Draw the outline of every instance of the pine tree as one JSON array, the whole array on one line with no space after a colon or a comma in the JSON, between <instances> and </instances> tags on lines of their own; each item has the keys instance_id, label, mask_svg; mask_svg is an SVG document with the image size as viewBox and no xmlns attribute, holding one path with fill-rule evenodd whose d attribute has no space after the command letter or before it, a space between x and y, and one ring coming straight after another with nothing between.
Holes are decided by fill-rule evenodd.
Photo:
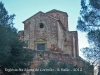
<instances>
[{"instance_id":1,"label":"pine tree","mask_svg":"<svg viewBox=\"0 0 100 75\"><path fill-rule=\"evenodd\" d=\"M5 8L3 3L1 1L0 4L0 69L3 73L1 74L6 75L19 75L24 72L26 71L20 71L18 70L21 69L25 70L23 69L27 68L31 68L30 67L29 63L33 60L33 55L34 57L33 53L34 54L32 50L25 49L23 48L24 44L24 42L20 41L18 37L17 29L12 25L14 25L13 21L15 16L14 14L12 15L8 15L8 12ZM14 69L14 70L9 72L7 69ZM15 71L14 71L15 69L19 71Z\"/></svg>"},{"instance_id":2,"label":"pine tree","mask_svg":"<svg viewBox=\"0 0 100 75\"><path fill-rule=\"evenodd\" d=\"M87 34L87 38L90 46L85 48L81 49L84 55L87 59L89 61L94 63L95 62L96 63L100 61L100 21L99 23L100 19L100 0L81 0L81 5L80 16L78 20L78 22L77 29L83 32L86 32Z\"/></svg>"}]
</instances>

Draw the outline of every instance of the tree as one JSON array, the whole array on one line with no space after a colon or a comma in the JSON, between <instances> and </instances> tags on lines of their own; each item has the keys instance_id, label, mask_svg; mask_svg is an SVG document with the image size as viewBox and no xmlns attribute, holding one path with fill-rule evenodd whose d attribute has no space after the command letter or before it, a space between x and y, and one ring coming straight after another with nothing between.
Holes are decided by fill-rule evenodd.
<instances>
[{"instance_id":1,"label":"tree","mask_svg":"<svg viewBox=\"0 0 100 75\"><path fill-rule=\"evenodd\" d=\"M26 68L30 68L30 64L29 64L33 59L34 54L32 50L25 49L23 48L25 44L25 43L19 40L18 34L16 28L12 25L14 25L13 20L15 16L14 14L12 15L8 15L8 12L5 8L3 3L1 1L0 4L0 71L1 69L3 73L1 74L6 75L19 75L24 72L25 72L24 69ZM19 70L22 69L21 71Z\"/></svg>"},{"instance_id":2,"label":"tree","mask_svg":"<svg viewBox=\"0 0 100 75\"><path fill-rule=\"evenodd\" d=\"M80 17L78 18L78 22L77 29L83 32L86 32L87 34L88 41L90 46L85 48L81 49L84 55L87 59L88 60L91 62L91 61L94 62L99 62L100 60L100 21L99 23L100 19L100 13L99 15L100 11L100 0L86 0L88 1L84 0L81 0L81 4Z\"/></svg>"}]
</instances>

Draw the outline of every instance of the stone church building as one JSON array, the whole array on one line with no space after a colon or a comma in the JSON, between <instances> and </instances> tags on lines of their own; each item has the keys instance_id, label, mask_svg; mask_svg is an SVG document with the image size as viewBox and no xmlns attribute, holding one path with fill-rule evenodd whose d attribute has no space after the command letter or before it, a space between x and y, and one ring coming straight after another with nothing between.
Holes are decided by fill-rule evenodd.
<instances>
[{"instance_id":1,"label":"stone church building","mask_svg":"<svg viewBox=\"0 0 100 75\"><path fill-rule=\"evenodd\" d=\"M68 14L65 12L64 12L57 10L53 9L55 10L52 10L48 12L44 13L45 12L41 12L41 11L30 17L24 21L23 22L24 26L24 30L23 31L19 31L20 40L24 40L28 45L26 47L30 49L37 50L45 50L45 51L49 50L60 51L65 54L68 54L74 57L78 56L79 55L78 44L78 36L77 31L69 31L68 26Z\"/></svg>"},{"instance_id":2,"label":"stone church building","mask_svg":"<svg viewBox=\"0 0 100 75\"><path fill-rule=\"evenodd\" d=\"M88 69L88 67L86 66L90 66L92 65L85 65L86 61L85 61L79 56L78 41L78 35L77 31L69 31L68 26L68 14L65 12L53 9L53 10L50 11L45 13L41 11L30 17L24 21L23 22L24 26L24 30L18 32L19 36L19 39L26 42L27 46L24 47L30 49L34 51L35 54L36 52L33 62L30 64L32 64L31 68L35 68L42 62L49 62L49 60L53 58L58 60L58 62L62 62L61 61L68 63L66 64L71 64L76 65L80 67L83 67L83 65L87 67L87 69L85 69L86 72ZM87 75L93 75L93 67L91 71L88 71L90 73Z\"/></svg>"}]
</instances>

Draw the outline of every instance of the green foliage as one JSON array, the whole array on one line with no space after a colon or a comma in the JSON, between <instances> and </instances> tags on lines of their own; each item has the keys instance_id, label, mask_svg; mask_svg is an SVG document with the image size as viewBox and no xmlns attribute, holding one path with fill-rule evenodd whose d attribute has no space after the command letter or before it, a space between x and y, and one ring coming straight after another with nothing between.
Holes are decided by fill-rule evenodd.
<instances>
[{"instance_id":1,"label":"green foliage","mask_svg":"<svg viewBox=\"0 0 100 75\"><path fill-rule=\"evenodd\" d=\"M22 69L26 68L30 68L29 62L31 62L33 58L33 52L32 50L28 50L23 48L24 44L24 42L21 42L18 38L17 30L16 29L13 25L13 20L15 15L14 14L12 15L8 15L8 13L4 6L2 2L0 2L0 70L2 70L4 75L19 75L25 71L10 71L12 72L5 71L5 67L7 69L17 69L21 68Z\"/></svg>"},{"instance_id":2,"label":"green foliage","mask_svg":"<svg viewBox=\"0 0 100 75\"><path fill-rule=\"evenodd\" d=\"M84 55L87 59L88 60L93 62L95 59L97 63L100 56L100 21L99 23L100 19L100 13L99 15L100 11L100 1L98 0L81 0L81 6L80 15L82 15L78 18L78 22L77 29L83 32L86 32L87 34L88 41L90 45L91 46L81 49Z\"/></svg>"},{"instance_id":3,"label":"green foliage","mask_svg":"<svg viewBox=\"0 0 100 75\"><path fill-rule=\"evenodd\" d=\"M54 59L50 60L50 61L47 66L49 68L53 68L54 70L57 66L57 61Z\"/></svg>"}]
</instances>

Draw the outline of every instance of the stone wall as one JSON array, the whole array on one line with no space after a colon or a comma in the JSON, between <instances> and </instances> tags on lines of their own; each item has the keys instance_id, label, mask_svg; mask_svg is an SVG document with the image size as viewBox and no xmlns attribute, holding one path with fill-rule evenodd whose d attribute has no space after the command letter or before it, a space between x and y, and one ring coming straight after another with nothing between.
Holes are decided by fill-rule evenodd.
<instances>
[{"instance_id":1,"label":"stone wall","mask_svg":"<svg viewBox=\"0 0 100 75\"><path fill-rule=\"evenodd\" d=\"M23 40L28 43L26 44L28 45L27 47L28 49L32 49L37 50L38 43L39 44L45 44L45 50L48 50L54 48L56 50L60 50L64 52L62 53L69 54L72 56L74 56L74 57L79 55L78 50L78 38L77 31L69 31L68 28L68 17L67 13L60 11L56 10L52 10L50 11L45 13L41 12L39 12L34 15L23 22L24 24L24 30L23 32L19 31L20 39L21 40ZM41 29L40 24L43 24L43 26ZM21 34L24 33L24 35Z\"/></svg>"},{"instance_id":2,"label":"stone wall","mask_svg":"<svg viewBox=\"0 0 100 75\"><path fill-rule=\"evenodd\" d=\"M36 61L40 62L39 61L41 62L44 61L48 60L47 61L51 59L57 59L60 63L60 61L65 62L68 64L71 64L76 65L80 67L82 67L83 66L85 62L88 63L86 61L82 59L82 58L78 56L79 57L73 57L67 54L62 53L59 51L54 51L50 50L44 51L38 51L40 50L36 51L38 50L33 50L35 55L32 63L34 63ZM35 65L38 64L40 63L35 63Z\"/></svg>"},{"instance_id":3,"label":"stone wall","mask_svg":"<svg viewBox=\"0 0 100 75\"><path fill-rule=\"evenodd\" d=\"M29 48L32 49L36 49L36 44L39 43L38 40L42 39L42 43L44 41L45 44L46 42L46 46L47 48L45 49L51 48L49 47L53 44L57 44L57 38L58 40L57 34L58 36L57 27L57 22L53 22L55 21L45 16L44 14L40 13L39 14L34 16L34 18L31 18L30 22L32 23L24 23L24 25L25 27L23 28L26 28L25 33L25 40L28 40L29 41L28 45L29 43ZM42 28L39 27L40 22L41 23L43 23L44 27ZM27 26L28 26L30 27L26 27ZM41 41L40 42L41 44Z\"/></svg>"},{"instance_id":4,"label":"stone wall","mask_svg":"<svg viewBox=\"0 0 100 75\"><path fill-rule=\"evenodd\" d=\"M65 54L64 54L60 52L56 51L58 52L54 51L47 50L45 51L38 51L34 50L35 57L33 58L33 62L31 62L31 69L33 69L37 68L38 65L42 62L44 62L46 65L51 59L55 59L58 60L58 64L60 62L66 62L68 64L76 66L76 64L79 68L83 68L83 67L86 69L81 69L85 72L87 73L91 72L90 73L89 75L93 75L93 65L91 65L83 59L80 57L74 57L76 58L69 56L71 55ZM91 71L90 69L91 67Z\"/></svg>"},{"instance_id":5,"label":"stone wall","mask_svg":"<svg viewBox=\"0 0 100 75\"><path fill-rule=\"evenodd\" d=\"M24 30L20 31L18 33L19 37L19 41L20 40L24 41Z\"/></svg>"},{"instance_id":6,"label":"stone wall","mask_svg":"<svg viewBox=\"0 0 100 75\"><path fill-rule=\"evenodd\" d=\"M46 15L54 18L60 20L68 32L68 14L65 12L60 11L53 9L55 10L52 10L46 13Z\"/></svg>"}]
</instances>

